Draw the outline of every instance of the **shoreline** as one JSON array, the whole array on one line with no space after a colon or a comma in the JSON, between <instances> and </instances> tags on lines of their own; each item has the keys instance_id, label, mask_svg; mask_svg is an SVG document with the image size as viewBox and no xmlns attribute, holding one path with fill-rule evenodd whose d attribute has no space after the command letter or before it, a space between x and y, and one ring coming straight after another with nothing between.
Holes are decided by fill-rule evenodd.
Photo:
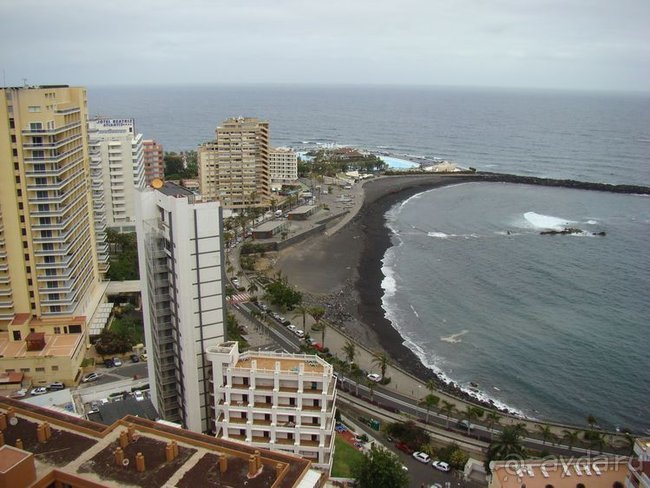
<instances>
[{"instance_id":1,"label":"shoreline","mask_svg":"<svg viewBox=\"0 0 650 488\"><path fill-rule=\"evenodd\" d=\"M483 401L469 394L454 382L448 383L423 363L415 353L404 344L405 340L386 317L383 307L382 260L387 250L394 245L384 215L391 207L423 191L469 182L525 184L630 194L650 194L650 188L630 185L614 185L550 179L496 173L412 174L377 178L363 183L363 203L358 211L334 233L304 241L302 253L310 258L292 264L319 270L318 276L311 276L306 281L303 273L294 274L282 266L292 262L292 257L285 255L278 263L293 283L296 276L298 286L306 290L312 301L323 305L327 311L325 318L368 347L384 350L395 363L424 382L433 379L439 390L470 403L517 416L522 415L513 408L499 408L491 401ZM324 275L337 275L338 280L321 276L320 269L325 269ZM331 287L334 281L338 287Z\"/></svg>"}]
</instances>

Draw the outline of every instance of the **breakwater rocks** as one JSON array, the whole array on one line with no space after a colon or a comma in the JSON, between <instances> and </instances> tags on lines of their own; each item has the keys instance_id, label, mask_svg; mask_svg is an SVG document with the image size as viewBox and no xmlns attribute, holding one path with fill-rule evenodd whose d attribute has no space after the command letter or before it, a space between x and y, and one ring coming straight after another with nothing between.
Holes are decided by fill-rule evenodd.
<instances>
[{"instance_id":1,"label":"breakwater rocks","mask_svg":"<svg viewBox=\"0 0 650 488\"><path fill-rule=\"evenodd\" d=\"M650 195L650 187L635 185L617 185L602 183L596 183L565 179L556 179L536 177L497 173L483 172L476 172L477 181L488 181L535 185L567 188L628 194L633 194Z\"/></svg>"}]
</instances>

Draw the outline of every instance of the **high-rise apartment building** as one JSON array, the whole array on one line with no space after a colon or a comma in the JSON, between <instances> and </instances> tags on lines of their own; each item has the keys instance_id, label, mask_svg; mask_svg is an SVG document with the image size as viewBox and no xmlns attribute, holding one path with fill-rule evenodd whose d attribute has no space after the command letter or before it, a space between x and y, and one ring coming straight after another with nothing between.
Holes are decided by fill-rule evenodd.
<instances>
[{"instance_id":1,"label":"high-rise apartment building","mask_svg":"<svg viewBox=\"0 0 650 488\"><path fill-rule=\"evenodd\" d=\"M219 200L224 208L236 209L264 205L270 198L269 145L269 123L255 118L239 117L229 119L216 128L216 141L200 146L198 152L198 161L200 177L200 191L206 198Z\"/></svg>"},{"instance_id":2,"label":"high-rise apartment building","mask_svg":"<svg viewBox=\"0 0 650 488\"><path fill-rule=\"evenodd\" d=\"M78 374L86 339L85 316L96 301L102 270L107 269L108 254L99 263L97 251L105 237L93 221L86 122L87 114L86 89L63 86L0 88L0 170L3 177L0 183L0 309L0 369L7 371L20 371L33 377L36 382L53 378L71 382Z\"/></svg>"},{"instance_id":3,"label":"high-rise apartment building","mask_svg":"<svg viewBox=\"0 0 650 488\"><path fill-rule=\"evenodd\" d=\"M135 232L135 203L136 191L144 188L145 183L143 135L136 133L133 119L95 119L88 122L88 129L90 140L90 146L91 164L93 168L93 177L97 178L101 168L101 179L103 188L104 210L107 227L122 232Z\"/></svg>"},{"instance_id":4,"label":"high-rise apartment building","mask_svg":"<svg viewBox=\"0 0 650 488\"><path fill-rule=\"evenodd\" d=\"M180 423L186 428L198 432L207 432L211 430L213 416L210 381L210 362L206 359L205 348L224 341L225 302L222 285L224 275L221 242L221 210L218 202L199 203L192 192L178 185L154 180L155 189L150 187L140 192L136 207L138 247L143 309L148 358L148 367L152 400L163 419Z\"/></svg>"},{"instance_id":5,"label":"high-rise apartment building","mask_svg":"<svg viewBox=\"0 0 650 488\"><path fill-rule=\"evenodd\" d=\"M295 184L298 178L297 154L289 148L283 147L269 149L269 166L272 190L277 190L281 189L282 185L289 184Z\"/></svg>"},{"instance_id":6,"label":"high-rise apartment building","mask_svg":"<svg viewBox=\"0 0 650 488\"><path fill-rule=\"evenodd\" d=\"M150 185L154 179L164 179L164 154L162 145L154 140L143 140L144 158L145 180L147 185Z\"/></svg>"},{"instance_id":7,"label":"high-rise apartment building","mask_svg":"<svg viewBox=\"0 0 650 488\"><path fill-rule=\"evenodd\" d=\"M216 434L219 438L238 440L257 447L295 454L310 460L319 468L329 471L334 443L336 388L336 379L331 365L315 355L276 353L264 351L251 351L240 354L237 342L232 341L207 348L207 356L212 363Z\"/></svg>"}]
</instances>

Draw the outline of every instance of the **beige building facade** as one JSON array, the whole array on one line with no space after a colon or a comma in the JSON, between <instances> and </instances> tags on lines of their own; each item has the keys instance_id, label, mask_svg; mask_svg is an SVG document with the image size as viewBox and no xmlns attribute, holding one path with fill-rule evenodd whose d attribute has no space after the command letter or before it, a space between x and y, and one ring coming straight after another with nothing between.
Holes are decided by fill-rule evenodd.
<instances>
[{"instance_id":1,"label":"beige building facade","mask_svg":"<svg viewBox=\"0 0 650 488\"><path fill-rule=\"evenodd\" d=\"M198 148L198 160L200 179L200 191L205 200L219 200L223 208L234 209L267 205L271 195L271 185L269 163L269 123L256 118L239 117L226 120L216 130L216 141L204 144Z\"/></svg>"},{"instance_id":2,"label":"beige building facade","mask_svg":"<svg viewBox=\"0 0 650 488\"><path fill-rule=\"evenodd\" d=\"M103 236L97 237L91 193L88 143L86 89L63 86L0 88L0 170L3 177L0 185L0 343L5 352L0 360L0 370L18 369L13 360L25 363L20 369L38 380L53 372L52 367L64 356L71 369L77 371L84 354L75 355L76 346L57 340L56 335L76 335L85 343L86 326L84 314L93 305L102 276L101 271L107 269L108 254L101 263L96 250ZM66 378L77 375L65 373Z\"/></svg>"},{"instance_id":3,"label":"beige building facade","mask_svg":"<svg viewBox=\"0 0 650 488\"><path fill-rule=\"evenodd\" d=\"M273 191L277 191L281 189L282 185L289 184L295 184L298 178L297 154L289 148L282 147L272 148L269 152L269 164L271 179L271 186Z\"/></svg>"},{"instance_id":4,"label":"beige building facade","mask_svg":"<svg viewBox=\"0 0 650 488\"><path fill-rule=\"evenodd\" d=\"M215 432L218 438L236 440L261 448L298 455L311 461L320 469L329 471L334 444L336 384L332 366L317 356L313 355L250 351L240 354L237 342L232 341L206 348L207 355L212 364L212 380L215 414Z\"/></svg>"},{"instance_id":5,"label":"beige building facade","mask_svg":"<svg viewBox=\"0 0 650 488\"><path fill-rule=\"evenodd\" d=\"M150 185L153 180L157 178L160 179L164 179L164 155L163 146L154 140L143 140L144 156L144 164L146 185Z\"/></svg>"}]
</instances>

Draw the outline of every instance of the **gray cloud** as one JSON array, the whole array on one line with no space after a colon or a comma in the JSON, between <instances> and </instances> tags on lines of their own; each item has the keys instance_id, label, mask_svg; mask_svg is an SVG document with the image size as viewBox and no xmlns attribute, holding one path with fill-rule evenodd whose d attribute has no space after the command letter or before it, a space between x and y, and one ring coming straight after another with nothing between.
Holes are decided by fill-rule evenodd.
<instances>
[{"instance_id":1,"label":"gray cloud","mask_svg":"<svg viewBox=\"0 0 650 488\"><path fill-rule=\"evenodd\" d=\"M35 0L0 0L0 65L9 84L17 84L23 77L34 83L62 82L79 84L206 83L286 82L309 83L381 83L545 87L579 89L649 90L650 73L650 36L647 21L650 17L650 3L646 0L490 0L331 0L327 2L311 0L171 1L167 0L105 1L60 0L54 3Z\"/></svg>"}]
</instances>

